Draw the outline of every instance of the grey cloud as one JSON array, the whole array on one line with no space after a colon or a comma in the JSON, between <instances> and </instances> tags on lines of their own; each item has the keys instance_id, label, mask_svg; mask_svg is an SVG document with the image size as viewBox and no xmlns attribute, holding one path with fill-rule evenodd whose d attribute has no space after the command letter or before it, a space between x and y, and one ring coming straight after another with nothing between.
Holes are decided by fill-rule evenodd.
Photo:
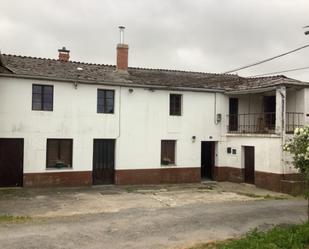
<instances>
[{"instance_id":1,"label":"grey cloud","mask_svg":"<svg viewBox=\"0 0 309 249\"><path fill-rule=\"evenodd\" d=\"M117 26L121 24L126 26L125 40L130 44L130 65L134 66L202 71L221 72L281 53L303 45L309 42L309 36L305 36L301 27L309 24L308 14L309 4L308 0L176 0L159 0L155 1L143 0L100 0L47 0L43 1L35 0L20 1L14 0L1 0L0 30L0 50L7 53L56 58L58 48L64 45L71 49L71 59L80 61L115 64L115 48L118 41L118 33ZM298 67L309 66L309 48L276 61L238 72L247 76ZM289 76L309 81L309 70L286 74Z\"/></svg>"}]
</instances>

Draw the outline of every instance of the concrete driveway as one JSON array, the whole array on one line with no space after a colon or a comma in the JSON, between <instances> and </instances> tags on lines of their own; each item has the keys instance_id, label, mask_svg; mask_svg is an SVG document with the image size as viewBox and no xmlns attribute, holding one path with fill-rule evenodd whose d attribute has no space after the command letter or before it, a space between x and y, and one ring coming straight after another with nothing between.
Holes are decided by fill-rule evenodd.
<instances>
[{"instance_id":1,"label":"concrete driveway","mask_svg":"<svg viewBox=\"0 0 309 249\"><path fill-rule=\"evenodd\" d=\"M304 221L306 217L306 202L303 200L259 189L245 184L215 183L199 184L137 187L105 187L74 189L40 189L0 190L0 214L21 215L32 216L31 220L20 223L0 222L0 241L1 249L28 248L111 248L115 249L130 248L183 248L198 242L202 242L238 236L256 227L267 228L275 224L290 223L298 223Z\"/></svg>"}]
</instances>

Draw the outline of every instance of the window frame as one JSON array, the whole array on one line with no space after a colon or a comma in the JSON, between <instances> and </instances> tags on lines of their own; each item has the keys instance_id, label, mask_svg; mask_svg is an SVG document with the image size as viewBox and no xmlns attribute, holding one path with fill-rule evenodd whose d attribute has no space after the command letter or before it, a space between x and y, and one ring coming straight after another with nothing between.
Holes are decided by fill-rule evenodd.
<instances>
[{"instance_id":1,"label":"window frame","mask_svg":"<svg viewBox=\"0 0 309 249\"><path fill-rule=\"evenodd\" d=\"M115 90L113 89L97 89L97 113L100 114L114 114L115 112ZM107 92L112 92L112 113L108 111L108 105L109 107L107 100L111 98L107 98ZM104 103L100 105L99 104L99 94L100 92L104 93L103 99L102 97ZM103 107L104 110L102 112L99 108L100 106Z\"/></svg>"},{"instance_id":2,"label":"window frame","mask_svg":"<svg viewBox=\"0 0 309 249\"><path fill-rule=\"evenodd\" d=\"M46 169L73 169L73 139L69 138L47 138L46 141ZM70 158L70 166L60 167L53 166L49 166L49 158L48 153L49 155L48 144L49 146L48 142L50 141L57 141L58 143L58 158L61 148L61 141L70 141L70 151L71 149ZM60 156L61 158L61 155Z\"/></svg>"},{"instance_id":3,"label":"window frame","mask_svg":"<svg viewBox=\"0 0 309 249\"><path fill-rule=\"evenodd\" d=\"M32 84L32 111L53 111L54 103L54 87L53 85L37 84ZM39 95L40 97L40 108L35 107L35 103L34 98L35 95ZM49 95L51 95L51 103L48 102L47 99L44 99ZM40 93L35 92L34 89L36 87L40 87ZM51 88L51 94L47 94L46 91L47 88ZM50 108L46 107L49 106L46 104L50 104L51 106Z\"/></svg>"},{"instance_id":4,"label":"window frame","mask_svg":"<svg viewBox=\"0 0 309 249\"><path fill-rule=\"evenodd\" d=\"M182 116L183 110L182 112L183 95L181 94L174 93L170 93L169 96L169 115L172 116ZM177 106L177 101L176 97L179 98L179 106Z\"/></svg>"},{"instance_id":5,"label":"window frame","mask_svg":"<svg viewBox=\"0 0 309 249\"><path fill-rule=\"evenodd\" d=\"M169 139L162 139L161 142L161 152L160 159L161 165L167 166L170 165L176 165L176 152L177 144L177 140ZM165 150L167 150L166 148L168 145L166 144L164 145L164 143L169 143L173 145L173 154L171 159L169 163L164 163L164 154L169 153L165 151L165 153L164 152L164 147L165 145ZM169 159L171 158L165 157Z\"/></svg>"}]
</instances>

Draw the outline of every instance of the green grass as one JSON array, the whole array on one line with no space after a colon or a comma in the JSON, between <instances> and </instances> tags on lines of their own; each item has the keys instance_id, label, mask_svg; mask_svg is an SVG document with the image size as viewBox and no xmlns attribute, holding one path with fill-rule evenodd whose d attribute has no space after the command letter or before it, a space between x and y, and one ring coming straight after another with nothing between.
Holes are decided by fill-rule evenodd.
<instances>
[{"instance_id":1,"label":"green grass","mask_svg":"<svg viewBox=\"0 0 309 249\"><path fill-rule=\"evenodd\" d=\"M249 233L241 239L224 241L224 242L201 244L189 249L309 249L309 222L301 225L291 225L283 227L282 226L278 226L268 231L264 232L255 230Z\"/></svg>"},{"instance_id":2,"label":"green grass","mask_svg":"<svg viewBox=\"0 0 309 249\"><path fill-rule=\"evenodd\" d=\"M27 216L21 216L5 215L0 215L0 223L18 223L25 222L31 220L31 217Z\"/></svg>"}]
</instances>

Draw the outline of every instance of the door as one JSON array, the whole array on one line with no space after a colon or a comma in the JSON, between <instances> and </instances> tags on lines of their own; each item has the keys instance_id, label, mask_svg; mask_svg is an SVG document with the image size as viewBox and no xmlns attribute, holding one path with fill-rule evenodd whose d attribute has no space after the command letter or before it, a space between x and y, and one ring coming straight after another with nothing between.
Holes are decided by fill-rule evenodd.
<instances>
[{"instance_id":1,"label":"door","mask_svg":"<svg viewBox=\"0 0 309 249\"><path fill-rule=\"evenodd\" d=\"M6 187L23 186L23 139L0 139L0 187Z\"/></svg>"},{"instance_id":2,"label":"door","mask_svg":"<svg viewBox=\"0 0 309 249\"><path fill-rule=\"evenodd\" d=\"M209 179L212 180L214 175L215 157L215 142L207 142L203 141L202 143L201 141L201 177L205 179Z\"/></svg>"},{"instance_id":3,"label":"door","mask_svg":"<svg viewBox=\"0 0 309 249\"><path fill-rule=\"evenodd\" d=\"M264 121L265 119L264 126L267 128L273 130L275 129L276 115L276 96L264 96Z\"/></svg>"},{"instance_id":4,"label":"door","mask_svg":"<svg viewBox=\"0 0 309 249\"><path fill-rule=\"evenodd\" d=\"M113 184L114 182L115 172L114 168L115 148L115 140L111 139L94 139L93 158L93 184Z\"/></svg>"},{"instance_id":5,"label":"door","mask_svg":"<svg viewBox=\"0 0 309 249\"><path fill-rule=\"evenodd\" d=\"M245 182L247 183L254 184L255 180L255 154L254 147L252 146L245 146L244 149L244 155L245 173Z\"/></svg>"},{"instance_id":6,"label":"door","mask_svg":"<svg viewBox=\"0 0 309 249\"><path fill-rule=\"evenodd\" d=\"M238 129L238 98L230 98L229 101L229 131L237 131Z\"/></svg>"}]
</instances>

